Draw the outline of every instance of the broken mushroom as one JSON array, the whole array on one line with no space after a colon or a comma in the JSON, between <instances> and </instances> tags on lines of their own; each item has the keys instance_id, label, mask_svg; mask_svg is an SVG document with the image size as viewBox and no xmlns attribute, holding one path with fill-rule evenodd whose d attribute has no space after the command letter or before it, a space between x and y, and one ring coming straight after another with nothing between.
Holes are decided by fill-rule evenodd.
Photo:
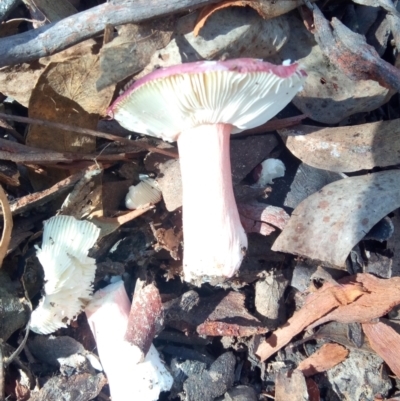
<instances>
[{"instance_id":1,"label":"broken mushroom","mask_svg":"<svg viewBox=\"0 0 400 401\"><path fill-rule=\"evenodd\" d=\"M307 75L297 64L286 63L277 66L257 59L238 59L225 61L204 61L184 64L157 70L138 80L125 91L109 108L108 114L129 130L148 135L160 137L167 141L178 141L183 190L183 220L184 248L183 267L185 280L198 284L208 281L217 283L233 276L239 268L247 248L247 238L240 222L232 187L229 147L230 134L253 128L264 123L286 106L300 89Z\"/></svg>"},{"instance_id":2,"label":"broken mushroom","mask_svg":"<svg viewBox=\"0 0 400 401\"><path fill-rule=\"evenodd\" d=\"M30 330L40 334L49 334L61 328L65 328L84 308L85 304L91 299L93 289L92 284L95 278L96 266L95 260L87 255L89 251L97 241L101 230L91 222L78 220L71 216L62 215L52 217L44 223L42 247L37 249L37 256L43 267L45 283L44 288L44 296L39 303L38 307L32 312Z\"/></svg>"},{"instance_id":3,"label":"broken mushroom","mask_svg":"<svg viewBox=\"0 0 400 401\"><path fill-rule=\"evenodd\" d=\"M160 392L170 390L173 380L171 375L162 361L156 348L151 344L149 349L144 359L141 349L125 340L125 335L127 330L131 305L125 289L123 281L118 281L96 292L85 310L89 324L95 339L101 363L107 376L113 401L124 401L128 399L138 399L142 401L155 401L159 399ZM144 329L137 326L137 330Z\"/></svg>"}]
</instances>

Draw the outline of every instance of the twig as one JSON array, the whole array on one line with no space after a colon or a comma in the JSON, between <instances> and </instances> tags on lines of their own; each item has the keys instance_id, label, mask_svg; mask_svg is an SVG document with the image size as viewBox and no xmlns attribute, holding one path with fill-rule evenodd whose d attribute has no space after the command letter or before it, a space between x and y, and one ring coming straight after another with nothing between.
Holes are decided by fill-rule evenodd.
<instances>
[{"instance_id":1,"label":"twig","mask_svg":"<svg viewBox=\"0 0 400 401\"><path fill-rule=\"evenodd\" d=\"M13 221L10 206L6 194L0 185L0 203L2 208L3 220L3 230L1 239L0 244L0 268L1 268L5 255L6 257L7 252L11 239L11 234L13 225Z\"/></svg>"},{"instance_id":2,"label":"twig","mask_svg":"<svg viewBox=\"0 0 400 401\"><path fill-rule=\"evenodd\" d=\"M175 152L162 149L152 146L142 142L129 140L130 139L111 134L89 129L43 120L28 118L29 117L13 116L6 114L0 113L0 119L10 120L30 124L34 124L78 133L95 137L103 138L111 141L115 141L126 144L132 145L142 149L156 153L159 153L176 159L179 155Z\"/></svg>"},{"instance_id":3,"label":"twig","mask_svg":"<svg viewBox=\"0 0 400 401\"><path fill-rule=\"evenodd\" d=\"M0 39L0 66L11 65L30 61L56 53L103 32L107 24L115 26L130 23L136 23L174 13L202 7L219 0L108 0L107 2L83 12L76 14L59 21L23 33Z\"/></svg>"},{"instance_id":4,"label":"twig","mask_svg":"<svg viewBox=\"0 0 400 401\"><path fill-rule=\"evenodd\" d=\"M30 324L30 320L29 320L25 328L26 331L23 339L16 350L7 358L4 358L4 366L5 368L9 366L13 361L20 353L23 349L25 347L26 343L29 333Z\"/></svg>"}]
</instances>

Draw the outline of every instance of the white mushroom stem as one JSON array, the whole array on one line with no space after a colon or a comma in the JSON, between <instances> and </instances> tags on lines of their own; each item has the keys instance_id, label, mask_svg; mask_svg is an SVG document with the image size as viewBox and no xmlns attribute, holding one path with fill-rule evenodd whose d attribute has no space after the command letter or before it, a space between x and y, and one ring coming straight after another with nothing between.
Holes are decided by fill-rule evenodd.
<instances>
[{"instance_id":1,"label":"white mushroom stem","mask_svg":"<svg viewBox=\"0 0 400 401\"><path fill-rule=\"evenodd\" d=\"M182 132L178 139L183 192L183 222L184 248L183 267L185 280L197 283L204 281L222 281L233 276L239 268L247 248L247 237L241 224L234 196L232 184L229 143L232 126L227 124L217 124L213 125L202 125Z\"/></svg>"},{"instance_id":2,"label":"white mushroom stem","mask_svg":"<svg viewBox=\"0 0 400 401\"><path fill-rule=\"evenodd\" d=\"M122 280L96 292L92 300L85 309L89 324L95 338L101 363L107 376L113 401L129 401L133 400L148 401L157 401L161 391L167 391L171 388L173 381L172 377L160 359L157 349L152 345L143 362L142 361L142 351L136 346L131 344L124 339L127 328L131 305ZM136 330L142 330L138 326Z\"/></svg>"}]
</instances>

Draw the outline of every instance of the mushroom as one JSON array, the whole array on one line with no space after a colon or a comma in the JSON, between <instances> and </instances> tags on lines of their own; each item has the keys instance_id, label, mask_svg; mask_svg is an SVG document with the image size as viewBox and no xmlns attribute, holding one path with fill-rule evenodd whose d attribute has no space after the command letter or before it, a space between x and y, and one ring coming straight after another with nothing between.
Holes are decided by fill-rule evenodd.
<instances>
[{"instance_id":1,"label":"mushroom","mask_svg":"<svg viewBox=\"0 0 400 401\"><path fill-rule=\"evenodd\" d=\"M113 401L124 401L128 399L139 399L143 401L154 401L159 399L160 392L169 391L173 383L172 377L163 363L157 350L152 343L143 361L142 350L137 346L132 344L125 340L125 336L129 323L129 316L131 305L122 280L118 281L96 292L85 310L89 325L96 341L98 353L109 383L111 396ZM144 330L140 327L131 327L131 330Z\"/></svg>"},{"instance_id":2,"label":"mushroom","mask_svg":"<svg viewBox=\"0 0 400 401\"><path fill-rule=\"evenodd\" d=\"M88 251L95 245L101 230L91 222L78 220L72 216L60 215L51 218L44 223L42 247L37 249L37 256L43 267L45 283L44 288L45 293L38 306L32 313L30 329L38 334L49 334L61 328L65 328L83 310L85 305L91 298L93 289L92 284L95 278L96 266L95 259L88 256Z\"/></svg>"},{"instance_id":3,"label":"mushroom","mask_svg":"<svg viewBox=\"0 0 400 401\"><path fill-rule=\"evenodd\" d=\"M167 141L177 141L179 151L183 191L183 228L184 246L183 267L185 280L197 284L208 281L215 284L233 276L239 269L247 248L247 238L240 222L232 186L229 146L230 134L234 134L263 124L286 106L300 89L307 75L297 64L285 63L277 66L261 60L244 58L224 61L204 61L184 64L157 70L138 80L125 91L108 109L108 114L129 130L152 136L160 137Z\"/></svg>"}]
</instances>

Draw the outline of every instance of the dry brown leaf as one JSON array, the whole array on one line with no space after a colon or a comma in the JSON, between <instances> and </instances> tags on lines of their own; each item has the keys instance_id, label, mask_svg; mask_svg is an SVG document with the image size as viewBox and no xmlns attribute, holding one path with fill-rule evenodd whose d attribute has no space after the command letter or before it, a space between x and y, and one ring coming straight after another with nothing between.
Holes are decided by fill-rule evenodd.
<instances>
[{"instance_id":1,"label":"dry brown leaf","mask_svg":"<svg viewBox=\"0 0 400 401\"><path fill-rule=\"evenodd\" d=\"M114 90L113 85L102 91L97 91L96 82L100 74L99 57L93 54L87 54L83 57L70 59L65 61L50 63L42 73L31 96L29 104L29 117L73 125L84 128L95 129L99 116L104 113L111 100ZM37 125L31 125L26 140L27 144L38 148L55 150L61 152L88 153L94 153L96 146L96 139L89 136ZM57 172L49 171L46 181L41 177L36 178L31 175L35 188L43 189L66 176Z\"/></svg>"},{"instance_id":2,"label":"dry brown leaf","mask_svg":"<svg viewBox=\"0 0 400 401\"><path fill-rule=\"evenodd\" d=\"M29 101L32 93L40 76L46 67L51 62L58 62L70 58L83 56L90 54L92 46L95 44L95 40L87 40L64 51L58 53L50 57L43 58L29 63L18 64L13 66L7 66L0 69L0 92L7 96L9 96L25 107L29 107Z\"/></svg>"},{"instance_id":3,"label":"dry brown leaf","mask_svg":"<svg viewBox=\"0 0 400 401\"><path fill-rule=\"evenodd\" d=\"M293 337L298 334L311 324L321 317L341 306L349 304L364 294L363 288L359 283L334 286L328 282L319 290L308 297L304 306L291 317L284 326L278 329L259 346L256 353L263 362L276 352L290 342Z\"/></svg>"},{"instance_id":4,"label":"dry brown leaf","mask_svg":"<svg viewBox=\"0 0 400 401\"><path fill-rule=\"evenodd\" d=\"M400 335L391 327L383 322L378 322L363 323L362 326L371 347L388 365L395 375L400 378Z\"/></svg>"},{"instance_id":5,"label":"dry brown leaf","mask_svg":"<svg viewBox=\"0 0 400 401\"><path fill-rule=\"evenodd\" d=\"M275 401L303 401L308 400L308 391L305 379L303 374L300 371L296 370L295 371L287 372L279 371L276 377L275 388Z\"/></svg>"},{"instance_id":6,"label":"dry brown leaf","mask_svg":"<svg viewBox=\"0 0 400 401\"><path fill-rule=\"evenodd\" d=\"M326 371L340 363L348 356L349 352L346 348L338 344L332 343L327 343L310 356L304 360L298 365L297 369L301 371L306 377L319 373Z\"/></svg>"},{"instance_id":7,"label":"dry brown leaf","mask_svg":"<svg viewBox=\"0 0 400 401\"><path fill-rule=\"evenodd\" d=\"M2 210L3 218L3 230L0 242L0 269L1 267L5 256L6 256L9 246L11 240L11 236L13 224L13 220L10 207L6 194L0 185L0 202Z\"/></svg>"},{"instance_id":8,"label":"dry brown leaf","mask_svg":"<svg viewBox=\"0 0 400 401\"><path fill-rule=\"evenodd\" d=\"M304 125L299 125L295 127L278 131L286 138L286 146L294 155L305 163L317 168L338 172L350 172L379 167L391 166L400 163L400 118L389 121L382 121L366 124L332 128L328 127L324 128Z\"/></svg>"},{"instance_id":9,"label":"dry brown leaf","mask_svg":"<svg viewBox=\"0 0 400 401\"><path fill-rule=\"evenodd\" d=\"M176 21L176 17L165 17L161 20L157 19L146 23L138 24L127 24L118 28L118 36L113 40L102 47L100 54L101 74L97 82L97 88L102 89L110 85L115 84L143 69L148 62L155 51L162 48L167 45L171 38Z\"/></svg>"},{"instance_id":10,"label":"dry brown leaf","mask_svg":"<svg viewBox=\"0 0 400 401\"><path fill-rule=\"evenodd\" d=\"M346 258L352 249L378 221L400 206L400 170L392 170L361 176L348 178L333 182L307 198L296 207L289 221L278 238L273 245L272 250L301 255L341 267L345 265Z\"/></svg>"},{"instance_id":11,"label":"dry brown leaf","mask_svg":"<svg viewBox=\"0 0 400 401\"><path fill-rule=\"evenodd\" d=\"M311 327L314 327L328 321L335 321L345 323L351 323L358 322L363 323L380 317L385 315L395 306L400 304L400 277L394 277L390 279L380 279L370 274L358 274L338 281L342 284L347 285L351 283L357 283L362 285L366 292L361 297L350 304L341 306L334 310L315 322Z\"/></svg>"}]
</instances>

